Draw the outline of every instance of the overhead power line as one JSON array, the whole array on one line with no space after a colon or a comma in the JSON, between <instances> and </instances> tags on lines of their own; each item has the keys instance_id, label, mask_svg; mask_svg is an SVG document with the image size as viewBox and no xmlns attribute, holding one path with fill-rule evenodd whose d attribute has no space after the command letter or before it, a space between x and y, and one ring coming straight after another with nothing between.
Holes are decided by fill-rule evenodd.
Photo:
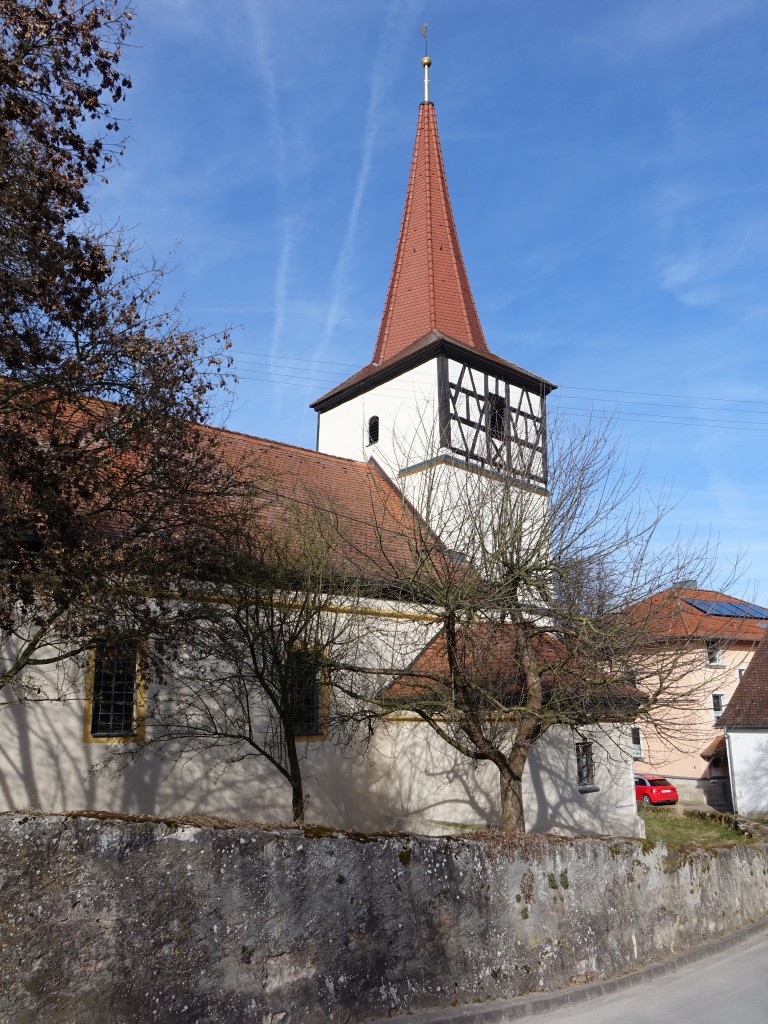
<instances>
[{"instance_id":1,"label":"overhead power line","mask_svg":"<svg viewBox=\"0 0 768 1024\"><path fill-rule=\"evenodd\" d=\"M693 426L717 430L768 431L768 400L729 398L672 393L602 388L566 384L559 387L551 396L549 403L568 415L584 415L591 409L615 414L621 421L673 426ZM359 366L345 362L254 352L236 352L235 356L241 367L236 372L239 381L278 387L302 388L318 397L343 381L349 375L345 370L358 370ZM408 399L414 395L413 387L398 386L397 381L391 381L379 391L386 397Z\"/></svg>"}]
</instances>

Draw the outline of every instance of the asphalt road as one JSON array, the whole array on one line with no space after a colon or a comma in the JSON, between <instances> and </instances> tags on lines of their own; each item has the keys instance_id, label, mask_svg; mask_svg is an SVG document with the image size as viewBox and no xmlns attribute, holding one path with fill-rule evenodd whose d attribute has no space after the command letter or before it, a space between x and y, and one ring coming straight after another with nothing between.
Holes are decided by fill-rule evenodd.
<instances>
[{"instance_id":1,"label":"asphalt road","mask_svg":"<svg viewBox=\"0 0 768 1024\"><path fill-rule=\"evenodd\" d=\"M764 932L731 949L678 969L660 978L641 981L636 985L611 995L602 996L575 1007L567 1007L544 1014L526 1016L521 1020L543 1024L768 1024L768 933Z\"/></svg>"}]
</instances>

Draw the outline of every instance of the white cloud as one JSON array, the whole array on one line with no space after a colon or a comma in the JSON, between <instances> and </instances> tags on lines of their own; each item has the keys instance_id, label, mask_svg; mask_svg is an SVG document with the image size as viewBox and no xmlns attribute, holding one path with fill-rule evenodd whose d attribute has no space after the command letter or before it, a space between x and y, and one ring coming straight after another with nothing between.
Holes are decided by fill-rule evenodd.
<instances>
[{"instance_id":1,"label":"white cloud","mask_svg":"<svg viewBox=\"0 0 768 1024\"><path fill-rule=\"evenodd\" d=\"M346 302L346 293L350 269L356 244L360 212L368 182L375 145L380 125L380 108L393 63L393 56L404 40L406 28L410 23L414 8L413 0L389 0L384 26L373 64L360 161L355 187L343 238L332 277L331 294L324 328L314 355L319 360L324 355L338 325Z\"/></svg>"},{"instance_id":2,"label":"white cloud","mask_svg":"<svg viewBox=\"0 0 768 1024\"><path fill-rule=\"evenodd\" d=\"M751 312L753 304L764 305L764 288L761 275L754 271L768 262L768 221L763 219L750 223L723 227L718 224L705 222L686 225L685 233L696 237L696 241L674 246L660 261L659 272L662 287L676 296L680 302L693 306L708 306L727 305L740 309L745 313Z\"/></svg>"}]
</instances>

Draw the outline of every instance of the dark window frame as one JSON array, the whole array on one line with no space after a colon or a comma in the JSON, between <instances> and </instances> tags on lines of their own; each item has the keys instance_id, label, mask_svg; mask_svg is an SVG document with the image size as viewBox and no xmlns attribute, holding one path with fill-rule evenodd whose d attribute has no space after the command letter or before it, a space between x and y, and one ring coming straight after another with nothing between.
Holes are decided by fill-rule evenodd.
<instances>
[{"instance_id":1,"label":"dark window frame","mask_svg":"<svg viewBox=\"0 0 768 1024\"><path fill-rule=\"evenodd\" d=\"M711 694L712 706L712 710L715 721L717 722L725 710L726 704L726 693L722 691L716 691Z\"/></svg>"},{"instance_id":2,"label":"dark window frame","mask_svg":"<svg viewBox=\"0 0 768 1024\"><path fill-rule=\"evenodd\" d=\"M724 666L724 646L722 641L718 639L705 639L706 661L707 667L714 668L719 668Z\"/></svg>"},{"instance_id":3,"label":"dark window frame","mask_svg":"<svg viewBox=\"0 0 768 1024\"><path fill-rule=\"evenodd\" d=\"M368 423L367 436L368 434L367 447L379 443L380 431L380 421L378 415L373 415L368 419Z\"/></svg>"},{"instance_id":4,"label":"dark window frame","mask_svg":"<svg viewBox=\"0 0 768 1024\"><path fill-rule=\"evenodd\" d=\"M503 441L507 438L508 432L507 426L508 418L508 407L506 399L504 395L493 393L488 393L487 397L488 409L488 432L490 436L496 440Z\"/></svg>"},{"instance_id":5,"label":"dark window frame","mask_svg":"<svg viewBox=\"0 0 768 1024\"><path fill-rule=\"evenodd\" d=\"M630 738L633 756L634 759L642 759L642 752L643 748L642 739L642 733L639 726L631 726L630 733Z\"/></svg>"},{"instance_id":6,"label":"dark window frame","mask_svg":"<svg viewBox=\"0 0 768 1024\"><path fill-rule=\"evenodd\" d=\"M598 792L599 788L595 783L595 762L592 741L580 741L575 744L577 773L577 784L580 793Z\"/></svg>"},{"instance_id":7,"label":"dark window frame","mask_svg":"<svg viewBox=\"0 0 768 1024\"><path fill-rule=\"evenodd\" d=\"M141 664L141 651L135 643L116 650L99 644L90 652L87 676L83 725L83 742L107 743L120 742L137 742L143 740L146 710L145 685Z\"/></svg>"},{"instance_id":8,"label":"dark window frame","mask_svg":"<svg viewBox=\"0 0 768 1024\"><path fill-rule=\"evenodd\" d=\"M311 739L325 738L327 734L327 710L325 706L325 683L323 678L322 657L320 650L309 648L296 648L289 652L286 661L286 667L289 689L289 714L294 737L298 739L313 738Z\"/></svg>"}]
</instances>

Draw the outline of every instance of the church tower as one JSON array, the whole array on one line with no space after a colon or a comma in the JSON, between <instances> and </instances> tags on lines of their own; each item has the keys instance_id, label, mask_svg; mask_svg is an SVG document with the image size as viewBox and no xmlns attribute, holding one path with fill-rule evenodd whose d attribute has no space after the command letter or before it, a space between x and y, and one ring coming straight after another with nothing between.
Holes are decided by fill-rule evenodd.
<instances>
[{"instance_id":1,"label":"church tower","mask_svg":"<svg viewBox=\"0 0 768 1024\"><path fill-rule=\"evenodd\" d=\"M545 400L555 385L493 354L487 345L473 299L450 204L434 105L429 98L429 56L422 59L424 70L424 101L420 104L412 162L394 264L372 359L364 368L311 404L318 414L318 451L360 460L373 458L413 500L417 489L415 478L438 467L442 480L457 488L468 473L517 480L527 491L547 492ZM423 501L415 500L424 515Z\"/></svg>"}]
</instances>

